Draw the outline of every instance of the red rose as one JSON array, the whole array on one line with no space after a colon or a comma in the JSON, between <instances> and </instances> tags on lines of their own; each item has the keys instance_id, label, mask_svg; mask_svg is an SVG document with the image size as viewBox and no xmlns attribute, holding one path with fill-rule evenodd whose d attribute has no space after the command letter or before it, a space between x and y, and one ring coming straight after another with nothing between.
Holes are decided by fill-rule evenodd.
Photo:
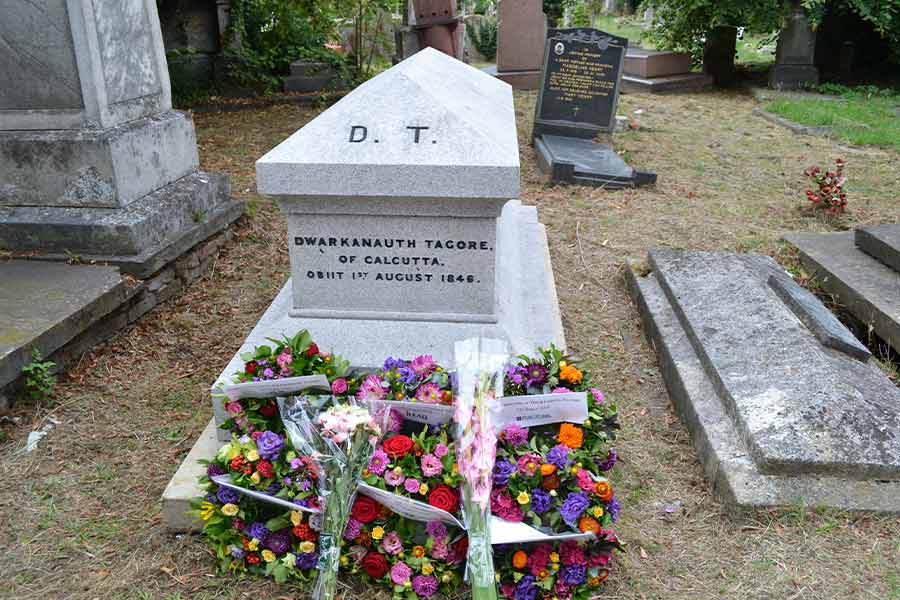
<instances>
[{"instance_id":1,"label":"red rose","mask_svg":"<svg viewBox=\"0 0 900 600\"><path fill-rule=\"evenodd\" d=\"M369 523L376 519L380 512L381 508L380 504L368 497L361 495L357 497L351 510L351 514L354 519L363 523Z\"/></svg>"},{"instance_id":2,"label":"red rose","mask_svg":"<svg viewBox=\"0 0 900 600\"><path fill-rule=\"evenodd\" d=\"M243 474L249 476L252 474L253 470L253 466L250 464L245 464L242 469Z\"/></svg>"},{"instance_id":3,"label":"red rose","mask_svg":"<svg viewBox=\"0 0 900 600\"><path fill-rule=\"evenodd\" d=\"M244 521L238 518L234 518L232 521L232 525L236 530L240 531L244 529L245 525Z\"/></svg>"},{"instance_id":4,"label":"red rose","mask_svg":"<svg viewBox=\"0 0 900 600\"><path fill-rule=\"evenodd\" d=\"M268 461L262 458L256 465L257 470L263 478L268 479L274 477L274 472L273 465Z\"/></svg>"},{"instance_id":5,"label":"red rose","mask_svg":"<svg viewBox=\"0 0 900 600\"><path fill-rule=\"evenodd\" d=\"M260 559L259 555L255 554L249 554L247 557L247 561L250 565L254 565L259 564L260 560Z\"/></svg>"},{"instance_id":6,"label":"red rose","mask_svg":"<svg viewBox=\"0 0 900 600\"><path fill-rule=\"evenodd\" d=\"M275 403L270 402L259 407L259 412L263 417L269 418L275 415L277 411L277 407Z\"/></svg>"},{"instance_id":7,"label":"red rose","mask_svg":"<svg viewBox=\"0 0 900 600\"><path fill-rule=\"evenodd\" d=\"M448 562L455 563L461 563L466 560L468 548L468 536L462 538L452 545L452 551Z\"/></svg>"},{"instance_id":8,"label":"red rose","mask_svg":"<svg viewBox=\"0 0 900 600\"><path fill-rule=\"evenodd\" d=\"M383 449L390 457L395 459L404 456L412 449L414 444L412 440L407 435L398 434L384 441L382 445Z\"/></svg>"},{"instance_id":9,"label":"red rose","mask_svg":"<svg viewBox=\"0 0 900 600\"><path fill-rule=\"evenodd\" d=\"M315 356L315 355L319 354L319 349L316 343L312 342L308 349L306 351L306 356L310 358Z\"/></svg>"},{"instance_id":10,"label":"red rose","mask_svg":"<svg viewBox=\"0 0 900 600\"><path fill-rule=\"evenodd\" d=\"M445 484L441 484L432 489L428 496L428 503L435 507L446 511L453 514L457 509L459 500L457 492Z\"/></svg>"},{"instance_id":11,"label":"red rose","mask_svg":"<svg viewBox=\"0 0 900 600\"><path fill-rule=\"evenodd\" d=\"M364 558L362 562L363 570L371 577L375 579L380 579L385 575L388 569L388 564L386 559L382 554L375 552L369 552Z\"/></svg>"},{"instance_id":12,"label":"red rose","mask_svg":"<svg viewBox=\"0 0 900 600\"><path fill-rule=\"evenodd\" d=\"M229 465L232 470L241 470L243 466L244 461L243 457L239 455L234 458L230 461Z\"/></svg>"},{"instance_id":13,"label":"red rose","mask_svg":"<svg viewBox=\"0 0 900 600\"><path fill-rule=\"evenodd\" d=\"M258 366L257 361L251 361L245 364L245 373L249 375L254 375L257 370Z\"/></svg>"}]
</instances>

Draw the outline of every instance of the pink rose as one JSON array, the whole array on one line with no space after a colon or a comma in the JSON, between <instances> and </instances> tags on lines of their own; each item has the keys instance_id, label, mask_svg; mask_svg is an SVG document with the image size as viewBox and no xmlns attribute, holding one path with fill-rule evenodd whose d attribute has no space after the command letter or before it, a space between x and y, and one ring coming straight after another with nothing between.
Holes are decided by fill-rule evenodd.
<instances>
[{"instance_id":1,"label":"pink rose","mask_svg":"<svg viewBox=\"0 0 900 600\"><path fill-rule=\"evenodd\" d=\"M347 391L348 387L346 379L342 378L338 378L332 382L331 388L333 393L338 395L343 394Z\"/></svg>"}]
</instances>

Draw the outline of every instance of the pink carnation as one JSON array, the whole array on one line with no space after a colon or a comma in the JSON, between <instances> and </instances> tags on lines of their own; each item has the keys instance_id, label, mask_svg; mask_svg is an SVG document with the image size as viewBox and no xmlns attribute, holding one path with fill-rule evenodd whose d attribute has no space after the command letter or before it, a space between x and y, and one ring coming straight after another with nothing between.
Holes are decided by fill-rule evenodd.
<instances>
[{"instance_id":1,"label":"pink carnation","mask_svg":"<svg viewBox=\"0 0 900 600\"><path fill-rule=\"evenodd\" d=\"M366 377L363 381L357 394L357 398L363 401L382 400L385 396L386 392L382 384L382 380L376 375L373 374Z\"/></svg>"},{"instance_id":2,"label":"pink carnation","mask_svg":"<svg viewBox=\"0 0 900 600\"><path fill-rule=\"evenodd\" d=\"M409 478L405 480L404 486L407 492L414 493L418 492L420 485L419 481L415 478Z\"/></svg>"},{"instance_id":3,"label":"pink carnation","mask_svg":"<svg viewBox=\"0 0 900 600\"><path fill-rule=\"evenodd\" d=\"M449 453L449 449L446 445L442 443L438 443L435 448L434 453L439 459L445 456Z\"/></svg>"},{"instance_id":4,"label":"pink carnation","mask_svg":"<svg viewBox=\"0 0 900 600\"><path fill-rule=\"evenodd\" d=\"M518 471L527 476L534 476L540 467L542 460L540 455L533 453L529 453L518 458L517 465Z\"/></svg>"},{"instance_id":5,"label":"pink carnation","mask_svg":"<svg viewBox=\"0 0 900 600\"><path fill-rule=\"evenodd\" d=\"M595 489L595 482L590 473L584 469L579 469L576 474L576 476L580 489L588 493L592 493Z\"/></svg>"},{"instance_id":6,"label":"pink carnation","mask_svg":"<svg viewBox=\"0 0 900 600\"><path fill-rule=\"evenodd\" d=\"M403 551L403 546L402 541L398 533L392 531L385 535L382 541L382 546L386 552L392 555L397 555Z\"/></svg>"},{"instance_id":7,"label":"pink carnation","mask_svg":"<svg viewBox=\"0 0 900 600\"><path fill-rule=\"evenodd\" d=\"M441 391L438 385L430 382L420 386L416 392L416 399L421 402L425 403L436 404L441 402Z\"/></svg>"},{"instance_id":8,"label":"pink carnation","mask_svg":"<svg viewBox=\"0 0 900 600\"><path fill-rule=\"evenodd\" d=\"M433 477L439 475L443 470L443 465L439 459L433 454L424 454L421 459L421 466L423 474L427 477Z\"/></svg>"},{"instance_id":9,"label":"pink carnation","mask_svg":"<svg viewBox=\"0 0 900 600\"><path fill-rule=\"evenodd\" d=\"M587 562L582 548L576 541L565 541L560 548L560 559L563 565L577 565L586 566Z\"/></svg>"},{"instance_id":10,"label":"pink carnation","mask_svg":"<svg viewBox=\"0 0 900 600\"><path fill-rule=\"evenodd\" d=\"M505 488L498 488L491 491L491 507L492 513L505 520L513 522L521 522L524 518L523 512L516 502L505 490Z\"/></svg>"},{"instance_id":11,"label":"pink carnation","mask_svg":"<svg viewBox=\"0 0 900 600\"><path fill-rule=\"evenodd\" d=\"M242 412L242 407L240 403L236 401L228 402L225 406L226 411L233 414L237 414Z\"/></svg>"},{"instance_id":12,"label":"pink carnation","mask_svg":"<svg viewBox=\"0 0 900 600\"><path fill-rule=\"evenodd\" d=\"M424 378L431 374L436 368L436 363L431 355L421 355L413 359L410 365L413 370L420 378Z\"/></svg>"},{"instance_id":13,"label":"pink carnation","mask_svg":"<svg viewBox=\"0 0 900 600\"><path fill-rule=\"evenodd\" d=\"M400 561L391 568L390 574L393 582L398 585L402 585L409 581L412 572L411 568L402 561Z\"/></svg>"},{"instance_id":14,"label":"pink carnation","mask_svg":"<svg viewBox=\"0 0 900 600\"><path fill-rule=\"evenodd\" d=\"M347 391L348 385L346 379L342 378L338 378L332 382L331 388L333 393L338 395L343 394Z\"/></svg>"},{"instance_id":15,"label":"pink carnation","mask_svg":"<svg viewBox=\"0 0 900 600\"><path fill-rule=\"evenodd\" d=\"M590 392L592 395L595 403L600 404L604 403L605 397L603 392L596 388L590 388Z\"/></svg>"}]
</instances>

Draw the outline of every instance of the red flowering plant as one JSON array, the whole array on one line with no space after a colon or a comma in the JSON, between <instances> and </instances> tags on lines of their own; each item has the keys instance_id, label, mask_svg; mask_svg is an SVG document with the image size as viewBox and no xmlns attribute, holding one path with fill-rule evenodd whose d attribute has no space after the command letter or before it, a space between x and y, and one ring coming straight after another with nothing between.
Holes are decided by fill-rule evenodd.
<instances>
[{"instance_id":1,"label":"red flowering plant","mask_svg":"<svg viewBox=\"0 0 900 600\"><path fill-rule=\"evenodd\" d=\"M436 363L430 355L420 355L409 361L399 358L387 357L381 370L364 378L359 387L357 397L364 401L381 400L403 401L453 405L453 396L451 376L444 367Z\"/></svg>"},{"instance_id":2,"label":"red flowering plant","mask_svg":"<svg viewBox=\"0 0 900 600\"><path fill-rule=\"evenodd\" d=\"M273 577L279 584L291 580L308 582L315 578L319 551L318 545L319 535L314 526L317 515L285 509L276 505L258 501L225 487L218 487L208 478L205 483L207 495L194 500L192 514L203 521L202 532L209 546L214 552L220 571L224 573L248 573Z\"/></svg>"},{"instance_id":3,"label":"red flowering plant","mask_svg":"<svg viewBox=\"0 0 900 600\"><path fill-rule=\"evenodd\" d=\"M845 163L844 159L838 158L835 162L835 169L826 171L817 166L808 167L803 174L811 179L815 187L806 189L805 193L808 200L815 206L826 211L833 216L843 213L847 204L847 198L844 189L846 178L843 174Z\"/></svg>"},{"instance_id":4,"label":"red flowering plant","mask_svg":"<svg viewBox=\"0 0 900 600\"><path fill-rule=\"evenodd\" d=\"M537 357L520 356L516 364L506 367L505 396L546 394L548 403L558 393L585 392L588 419L582 423L561 422L527 428L511 423L501 431L497 447L491 504L493 514L508 521L525 522L545 532L573 531L598 533L617 519L620 506L606 473L612 469L617 459L616 450L608 446L615 436L617 411L600 390L591 386L589 375L570 357L554 346L539 349Z\"/></svg>"},{"instance_id":5,"label":"red flowering plant","mask_svg":"<svg viewBox=\"0 0 900 600\"><path fill-rule=\"evenodd\" d=\"M401 517L367 496L358 495L351 511L351 517L343 534L342 569L346 572L359 575L366 581L390 590L395 600L415 600L429 598L440 592L447 596L456 593L461 583L467 547L465 536L461 532L448 527L440 522L423 523Z\"/></svg>"},{"instance_id":6,"label":"red flowering plant","mask_svg":"<svg viewBox=\"0 0 900 600\"><path fill-rule=\"evenodd\" d=\"M239 384L266 382L288 378L321 375L327 379L331 393L337 396L347 396L355 394L359 385L358 376L351 370L349 361L337 355L321 351L305 328L292 337L285 336L282 340L268 338L274 345L259 345L252 351L241 354L241 358L245 363L243 369L234 375L233 382ZM228 418L219 426L238 435L263 430L282 432L283 426L278 414L278 408L274 397L243 397L233 400L226 397L222 399Z\"/></svg>"},{"instance_id":7,"label":"red flowering plant","mask_svg":"<svg viewBox=\"0 0 900 600\"><path fill-rule=\"evenodd\" d=\"M529 600L554 598L558 600L587 600L596 596L598 587L609 577L613 550L622 549L614 533L603 530L595 540L581 541L543 542L526 545L506 545L494 547L494 560L498 581L499 595L510 600Z\"/></svg>"}]
</instances>

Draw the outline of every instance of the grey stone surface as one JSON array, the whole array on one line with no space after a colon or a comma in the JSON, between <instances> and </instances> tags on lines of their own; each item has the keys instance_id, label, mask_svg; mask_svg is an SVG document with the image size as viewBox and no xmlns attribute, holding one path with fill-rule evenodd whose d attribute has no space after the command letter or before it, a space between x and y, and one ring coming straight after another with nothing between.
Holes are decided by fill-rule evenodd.
<instances>
[{"instance_id":1,"label":"grey stone surface","mask_svg":"<svg viewBox=\"0 0 900 600\"><path fill-rule=\"evenodd\" d=\"M22 367L30 362L32 349L37 348L46 358L121 304L131 295L130 287L123 281L117 268L93 266L75 266L64 264L13 260L0 263L0 362L0 389L19 376Z\"/></svg>"},{"instance_id":2,"label":"grey stone surface","mask_svg":"<svg viewBox=\"0 0 900 600\"><path fill-rule=\"evenodd\" d=\"M769 86L778 89L797 89L816 85L819 79L818 70L815 66L815 55L816 35L805 9L797 2L785 19L785 25L778 37L776 52L776 63L769 71Z\"/></svg>"},{"instance_id":3,"label":"grey stone surface","mask_svg":"<svg viewBox=\"0 0 900 600\"><path fill-rule=\"evenodd\" d=\"M733 509L748 510L775 507L822 506L840 509L895 513L900 512L900 481L854 480L839 477L801 474L793 475L776 475L762 473L755 464L691 343L668 298L653 273L641 278L630 267L626 272L626 281L638 308L647 339L656 352L663 377L673 404L690 433L692 441L714 492Z\"/></svg>"},{"instance_id":4,"label":"grey stone surface","mask_svg":"<svg viewBox=\"0 0 900 600\"><path fill-rule=\"evenodd\" d=\"M828 135L832 130L832 126L806 126L787 119L781 116L764 110L756 106L752 112L768 121L786 128L797 134L804 135Z\"/></svg>"},{"instance_id":5,"label":"grey stone surface","mask_svg":"<svg viewBox=\"0 0 900 600\"><path fill-rule=\"evenodd\" d=\"M366 197L469 198L509 199L519 196L519 158L511 87L434 49L428 48L364 83L257 161L257 183L260 194L314 198L355 197L364 202Z\"/></svg>"},{"instance_id":6,"label":"grey stone surface","mask_svg":"<svg viewBox=\"0 0 900 600\"><path fill-rule=\"evenodd\" d=\"M534 146L540 168L551 175L552 180L604 187L608 189L617 189L651 184L656 182L656 174L640 172L628 165L610 146L579 138L550 135L543 135L534 139Z\"/></svg>"},{"instance_id":7,"label":"grey stone surface","mask_svg":"<svg viewBox=\"0 0 900 600\"><path fill-rule=\"evenodd\" d=\"M231 199L227 175L197 171L122 208L0 207L0 248L40 252L39 258L62 261L74 253L85 261L110 262L139 277L148 276L189 249L235 220L243 213L244 205L242 201Z\"/></svg>"},{"instance_id":8,"label":"grey stone surface","mask_svg":"<svg viewBox=\"0 0 900 600\"><path fill-rule=\"evenodd\" d=\"M279 337L283 334L292 335L306 327L322 349L344 354L354 366L372 368L380 366L387 355L406 356L429 353L444 364L453 364L453 343L457 340L480 335L506 338L510 343L512 353L533 352L536 347L552 343L565 347L565 342L544 225L539 224L535 207L523 206L517 201L510 201L505 208L497 231L497 287L504 292L497 297L497 323L415 321L405 320L398 321L355 319L291 317L292 301L292 283L288 281L216 381L216 385L228 381L243 365L239 355L264 342L267 337ZM213 400L217 420L220 424L227 418L220 403Z\"/></svg>"},{"instance_id":9,"label":"grey stone surface","mask_svg":"<svg viewBox=\"0 0 900 600\"><path fill-rule=\"evenodd\" d=\"M782 276L770 275L767 283L794 313L816 336L823 345L834 348L859 360L866 361L871 357L871 352L820 302L816 296L795 282L786 273Z\"/></svg>"},{"instance_id":10,"label":"grey stone surface","mask_svg":"<svg viewBox=\"0 0 900 600\"><path fill-rule=\"evenodd\" d=\"M650 253L651 265L704 368L713 383L759 471L768 474L824 474L862 480L870 478L897 479L900 474L900 391L874 364L864 363L822 345L772 291L753 262L775 263L768 258L719 253L655 250Z\"/></svg>"},{"instance_id":11,"label":"grey stone surface","mask_svg":"<svg viewBox=\"0 0 900 600\"><path fill-rule=\"evenodd\" d=\"M862 227L855 229L855 242L858 248L877 259L898 273L900 273L900 224L884 224L874 226Z\"/></svg>"},{"instance_id":12,"label":"grey stone surface","mask_svg":"<svg viewBox=\"0 0 900 600\"><path fill-rule=\"evenodd\" d=\"M631 75L644 79L678 75L689 73L692 67L692 59L689 53L666 51L650 50L638 47L628 47L624 62L624 75Z\"/></svg>"},{"instance_id":13,"label":"grey stone surface","mask_svg":"<svg viewBox=\"0 0 900 600\"><path fill-rule=\"evenodd\" d=\"M798 249L801 261L823 288L837 297L842 305L859 320L872 328L874 332L896 350L900 351L900 274L856 247L853 232L818 234L794 233L786 235L784 239Z\"/></svg>"},{"instance_id":14,"label":"grey stone surface","mask_svg":"<svg viewBox=\"0 0 900 600\"><path fill-rule=\"evenodd\" d=\"M192 119L185 113L171 111L140 119L110 129L78 131L70 130L46 131L0 131L0 206L118 207L126 205L195 171L199 163Z\"/></svg>"},{"instance_id":15,"label":"grey stone surface","mask_svg":"<svg viewBox=\"0 0 900 600\"><path fill-rule=\"evenodd\" d=\"M187 513L191 508L190 503L193 498L203 495L198 479L206 469L198 462L202 459L211 461L219 447L219 442L216 438L215 424L212 419L204 429L199 438L181 463L175 474L166 487L162 496L162 521L166 529L171 532L180 532L200 529L203 522L193 518Z\"/></svg>"},{"instance_id":16,"label":"grey stone surface","mask_svg":"<svg viewBox=\"0 0 900 600\"><path fill-rule=\"evenodd\" d=\"M658 93L699 91L711 87L713 83L712 77L704 73L687 73L678 75L661 76L652 78L643 78L628 74L622 75L621 88L623 92L639 92Z\"/></svg>"}]
</instances>

